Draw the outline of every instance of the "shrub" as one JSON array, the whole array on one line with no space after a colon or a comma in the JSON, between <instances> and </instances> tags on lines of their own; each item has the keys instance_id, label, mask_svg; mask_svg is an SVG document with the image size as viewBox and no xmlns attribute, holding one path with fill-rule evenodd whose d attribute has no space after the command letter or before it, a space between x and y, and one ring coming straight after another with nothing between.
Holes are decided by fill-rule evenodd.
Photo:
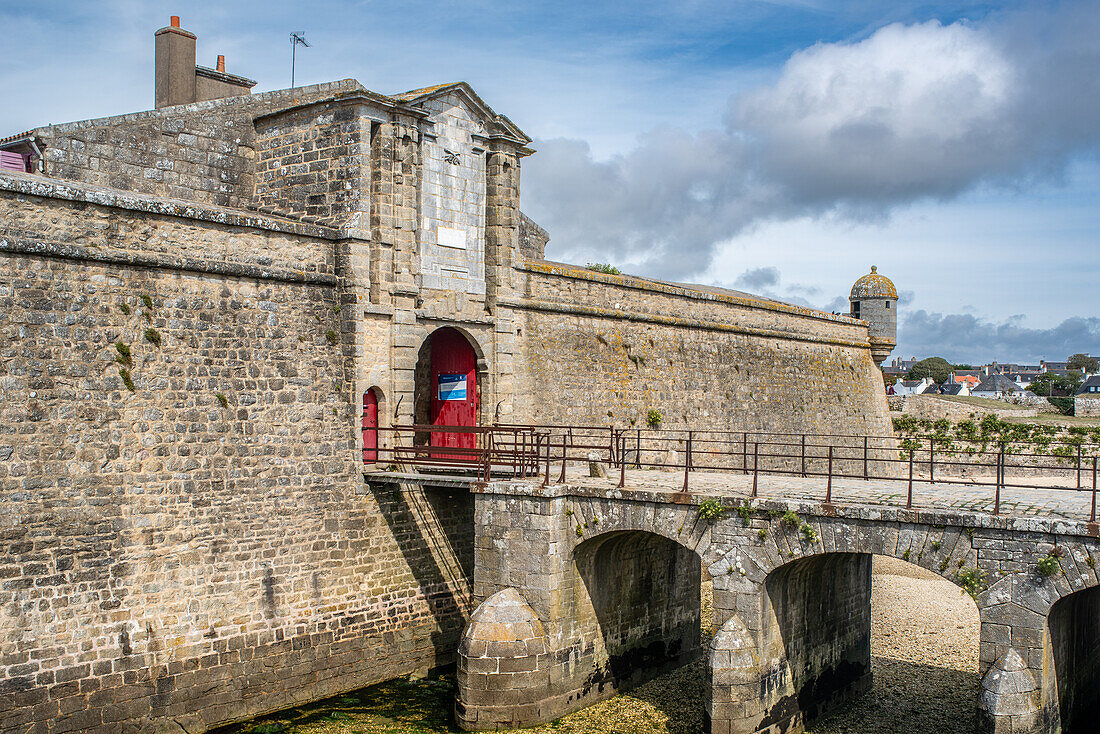
<instances>
[{"instance_id":1,"label":"shrub","mask_svg":"<svg viewBox=\"0 0 1100 734\"><path fill-rule=\"evenodd\" d=\"M648 410L646 418L647 425L655 429L659 427L663 420L663 416L659 410L652 408Z\"/></svg>"},{"instance_id":2,"label":"shrub","mask_svg":"<svg viewBox=\"0 0 1100 734\"><path fill-rule=\"evenodd\" d=\"M1052 405L1062 414L1068 416L1073 416L1075 413L1075 403L1073 397L1064 397L1055 396L1047 398L1048 402Z\"/></svg>"},{"instance_id":3,"label":"shrub","mask_svg":"<svg viewBox=\"0 0 1100 734\"><path fill-rule=\"evenodd\" d=\"M698 517L709 522L713 522L722 518L727 510L718 499L709 498L702 501L698 507Z\"/></svg>"}]
</instances>

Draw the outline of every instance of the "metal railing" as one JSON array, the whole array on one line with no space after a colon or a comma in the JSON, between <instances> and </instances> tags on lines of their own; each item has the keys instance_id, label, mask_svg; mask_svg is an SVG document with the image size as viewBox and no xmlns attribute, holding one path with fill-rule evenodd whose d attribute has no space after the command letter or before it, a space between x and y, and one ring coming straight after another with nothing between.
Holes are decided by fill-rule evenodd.
<instances>
[{"instance_id":1,"label":"metal railing","mask_svg":"<svg viewBox=\"0 0 1100 734\"><path fill-rule=\"evenodd\" d=\"M1091 492L1090 522L1095 522L1099 445L1076 440L1037 442L999 440L994 437L978 440L837 434L807 434L749 431L628 429L604 426L567 426L544 424L499 424L481 427L410 425L377 429L386 440L379 441L378 463L397 468L475 472L480 482L499 475L564 482L569 464L600 462L618 474L618 487L625 487L627 469L654 469L683 472L682 492L689 492L693 472L728 472L752 475L752 496L757 496L759 475L782 475L824 478L824 501L831 504L834 479L891 480L907 482L907 507L912 509L914 482L942 485L962 484L992 488L995 515L1000 513L1003 490L1015 488Z\"/></svg>"}]
</instances>

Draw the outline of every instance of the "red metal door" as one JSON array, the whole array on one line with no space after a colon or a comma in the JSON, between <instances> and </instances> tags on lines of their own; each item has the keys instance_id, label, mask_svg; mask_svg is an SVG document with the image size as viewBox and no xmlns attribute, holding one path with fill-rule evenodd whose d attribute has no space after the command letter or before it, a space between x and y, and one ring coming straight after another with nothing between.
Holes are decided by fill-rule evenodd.
<instances>
[{"instance_id":1,"label":"red metal door","mask_svg":"<svg viewBox=\"0 0 1100 734\"><path fill-rule=\"evenodd\" d=\"M363 400L362 426L363 444L363 463L376 463L378 456L377 450L378 446L378 400L376 392L372 389L364 393Z\"/></svg>"},{"instance_id":2,"label":"red metal door","mask_svg":"<svg viewBox=\"0 0 1100 734\"><path fill-rule=\"evenodd\" d=\"M476 353L462 334L452 328L442 328L431 335L431 394L430 423L437 426L477 426L478 394L476 372ZM435 446L474 449L478 446L476 433L432 432L430 445ZM474 460L473 453L465 453L442 456L434 454L438 458Z\"/></svg>"}]
</instances>

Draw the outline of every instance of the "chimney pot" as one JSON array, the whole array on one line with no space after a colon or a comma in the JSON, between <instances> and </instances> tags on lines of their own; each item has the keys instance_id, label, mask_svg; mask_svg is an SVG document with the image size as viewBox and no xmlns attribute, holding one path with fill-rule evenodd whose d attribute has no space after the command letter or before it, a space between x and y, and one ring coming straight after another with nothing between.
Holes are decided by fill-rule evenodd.
<instances>
[{"instance_id":1,"label":"chimney pot","mask_svg":"<svg viewBox=\"0 0 1100 734\"><path fill-rule=\"evenodd\" d=\"M180 16L170 16L170 23L171 27L180 28Z\"/></svg>"},{"instance_id":2,"label":"chimney pot","mask_svg":"<svg viewBox=\"0 0 1100 734\"><path fill-rule=\"evenodd\" d=\"M218 55L217 60L217 64L216 69L220 72L225 72L225 55Z\"/></svg>"}]
</instances>

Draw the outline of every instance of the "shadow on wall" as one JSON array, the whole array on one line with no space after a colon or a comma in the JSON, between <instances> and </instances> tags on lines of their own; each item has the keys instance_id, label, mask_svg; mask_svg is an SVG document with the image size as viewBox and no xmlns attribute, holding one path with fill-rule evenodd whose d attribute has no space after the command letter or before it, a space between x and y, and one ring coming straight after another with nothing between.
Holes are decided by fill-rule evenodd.
<instances>
[{"instance_id":1,"label":"shadow on wall","mask_svg":"<svg viewBox=\"0 0 1100 734\"><path fill-rule=\"evenodd\" d=\"M472 599L474 515L473 496L466 490L387 482L369 484L393 538L416 582L416 588L427 604L436 624L431 636L436 654L436 666L454 663L459 638L473 609Z\"/></svg>"},{"instance_id":2,"label":"shadow on wall","mask_svg":"<svg viewBox=\"0 0 1100 734\"><path fill-rule=\"evenodd\" d=\"M1059 711L1063 734L1083 734L1095 732L1100 721L1100 698L1097 694L1100 684L1100 587L1093 587L1065 597L1052 606L1048 619L1049 649L1053 664L1048 660L1044 667L1045 671L1054 671L1054 680L1045 680L1046 704L1052 720Z\"/></svg>"},{"instance_id":3,"label":"shadow on wall","mask_svg":"<svg viewBox=\"0 0 1100 734\"><path fill-rule=\"evenodd\" d=\"M671 667L682 665L700 654L701 603L700 598L701 560L695 552L661 536L639 531L608 533L583 543L575 549L576 575L575 587L576 621L583 657L588 657L581 698L590 696L601 697L644 681Z\"/></svg>"}]
</instances>

